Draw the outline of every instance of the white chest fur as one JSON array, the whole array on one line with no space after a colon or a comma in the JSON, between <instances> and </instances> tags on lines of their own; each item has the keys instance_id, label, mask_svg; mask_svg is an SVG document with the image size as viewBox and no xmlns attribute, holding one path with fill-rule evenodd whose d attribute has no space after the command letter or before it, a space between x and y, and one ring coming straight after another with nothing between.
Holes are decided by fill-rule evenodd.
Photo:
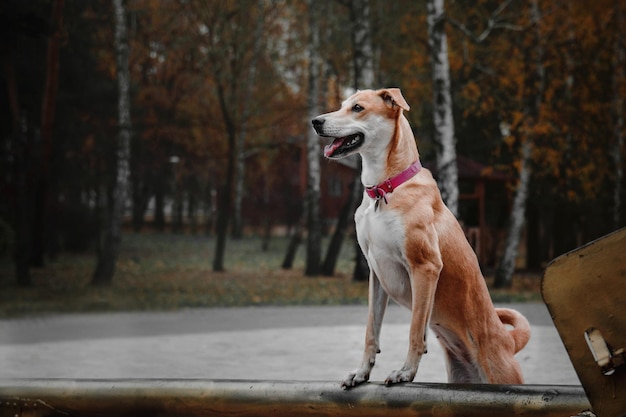
<instances>
[{"instance_id":1,"label":"white chest fur","mask_svg":"<svg viewBox=\"0 0 626 417\"><path fill-rule=\"evenodd\" d=\"M358 242L366 257L370 266L388 295L397 302L409 308L411 307L410 291L406 291L410 285L405 249L405 226L401 215L385 206L384 201L376 210L375 201L366 196L355 214L355 218Z\"/></svg>"}]
</instances>

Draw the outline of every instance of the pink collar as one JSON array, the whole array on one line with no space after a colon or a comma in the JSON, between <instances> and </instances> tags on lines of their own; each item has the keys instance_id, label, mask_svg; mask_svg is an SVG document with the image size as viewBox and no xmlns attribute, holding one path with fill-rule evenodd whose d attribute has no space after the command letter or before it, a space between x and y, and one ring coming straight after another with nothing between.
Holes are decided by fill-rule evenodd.
<instances>
[{"instance_id":1,"label":"pink collar","mask_svg":"<svg viewBox=\"0 0 626 417\"><path fill-rule=\"evenodd\" d=\"M406 169L397 175L384 181L376 186L370 187L366 187L366 192L370 198L377 200L377 207L381 198L387 203L386 194L393 192L395 188L396 188L416 175L421 170L422 166L419 159Z\"/></svg>"}]
</instances>

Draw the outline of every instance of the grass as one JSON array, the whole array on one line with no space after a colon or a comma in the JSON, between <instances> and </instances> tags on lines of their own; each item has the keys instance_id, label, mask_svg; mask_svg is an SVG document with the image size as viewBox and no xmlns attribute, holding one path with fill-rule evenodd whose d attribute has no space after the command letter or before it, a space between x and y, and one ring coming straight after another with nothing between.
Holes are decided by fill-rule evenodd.
<instances>
[{"instance_id":1,"label":"grass","mask_svg":"<svg viewBox=\"0 0 626 417\"><path fill-rule=\"evenodd\" d=\"M35 315L58 312L158 311L197 307L221 307L259 305L290 305L365 304L367 300L367 284L352 282L353 252L352 245L344 245L335 277L304 277L304 246L300 247L293 270L282 270L280 266L288 243L286 238L272 238L268 252L261 250L262 238L252 237L228 242L225 263L227 271L218 273L211 271L215 239L206 237L165 234L125 234L113 284L107 287L94 287L88 284L95 266L95 256L91 253L64 253L44 268L32 270L33 286L24 289L15 285L12 266L8 259L0 260L0 317ZM518 274L514 279L514 287L510 290L491 291L495 301L526 301L539 299L538 290L539 280L536 274Z\"/></svg>"}]
</instances>

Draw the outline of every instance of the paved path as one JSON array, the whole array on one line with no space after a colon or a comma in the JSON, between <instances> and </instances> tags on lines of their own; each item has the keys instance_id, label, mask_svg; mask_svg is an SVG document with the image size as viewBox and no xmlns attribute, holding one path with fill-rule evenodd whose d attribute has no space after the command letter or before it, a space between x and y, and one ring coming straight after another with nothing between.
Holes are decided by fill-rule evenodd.
<instances>
[{"instance_id":1,"label":"paved path","mask_svg":"<svg viewBox=\"0 0 626 417\"><path fill-rule=\"evenodd\" d=\"M349 370L356 368L361 358L367 309L363 306L333 306L329 307L268 307L197 309L163 313L124 313L61 315L0 321L0 366L2 378L179 378L297 380L341 380ZM545 307L541 304L506 305L520 311L530 320L533 334L527 347L517 355L529 384L580 384ZM391 304L385 318L381 338L382 351L372 374L372 380L383 380L389 372L401 366L406 353L409 312ZM427 382L446 382L445 369L442 351L435 338L431 336L428 353L422 360L416 381Z\"/></svg>"}]
</instances>

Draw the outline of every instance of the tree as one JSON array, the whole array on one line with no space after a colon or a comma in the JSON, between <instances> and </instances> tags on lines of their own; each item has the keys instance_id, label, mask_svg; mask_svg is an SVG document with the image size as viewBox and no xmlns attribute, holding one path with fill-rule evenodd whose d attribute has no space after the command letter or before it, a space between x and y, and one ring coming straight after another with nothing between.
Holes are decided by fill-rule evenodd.
<instances>
[{"instance_id":1,"label":"tree","mask_svg":"<svg viewBox=\"0 0 626 417\"><path fill-rule=\"evenodd\" d=\"M511 287L512 279L515 268L522 228L525 220L525 210L529 191L532 168L533 138L535 134L533 131L540 122L542 104L545 87L545 69L542 61L543 51L540 27L541 21L541 12L538 5L538 0L532 0L530 4L530 17L534 38L533 47L529 52L528 64L527 81L529 93L526 98L524 117L524 128L521 149L519 175L519 179L516 189L509 221L509 226L503 254L496 272L494 286L498 288Z\"/></svg>"},{"instance_id":2,"label":"tree","mask_svg":"<svg viewBox=\"0 0 626 417\"><path fill-rule=\"evenodd\" d=\"M129 66L133 89L131 182L135 225L140 226L149 201L154 197L157 223L164 227L167 203L174 198L190 210L210 200L209 228L236 228L264 220L257 210L254 220L246 218L246 208L261 203L270 223L295 224L295 219L281 219L274 208L281 204L299 212L304 200L293 167L307 165L304 154L293 154L296 142L303 146L309 131L307 99L315 97L320 111L337 107L347 88L398 85L413 107L409 116L425 164L435 159L440 149L426 132L436 132L434 105L443 97L434 91L445 83L433 81L434 65L440 61L431 58L426 2L387 2L380 0L340 0L332 2L277 2L241 0L187 1L130 0L124 3L130 23ZM624 224L624 113L623 1L601 0L586 5L564 0L541 1L541 34L535 35L527 2L472 0L465 2L447 2L445 15L432 12L433 29L446 28L449 86L457 153L507 171L510 176L530 181L526 196L520 191L514 205L526 198L525 215L514 216L526 230L527 257L527 265L539 266L555 256ZM50 16L62 0L4 1L0 12L1 52L5 61L0 81L3 88L0 117L0 217L12 226L16 240L16 279L26 286L33 259L41 261L42 231L50 244L49 223L36 212L58 221L59 246L87 251L96 237L97 210L107 204L112 211L113 191L117 169L115 151L118 133L116 56L110 44L114 25L108 21L112 8L109 2L63 2L63 39L47 37L56 26ZM315 8L319 36L317 93L307 94L309 25L301 20L308 8ZM354 189L324 260L324 274L333 270L342 240L350 227L351 209L363 193ZM46 46L59 41L58 95L44 93L46 76L54 87L54 67L46 59ZM543 67L543 92L536 118L530 102L538 97L537 63ZM500 212L487 216L489 225L500 230L510 217ZM276 151L282 163L273 163L259 176L259 161ZM472 208L460 200L458 217L470 223ZM232 219L240 195L243 209L240 221ZM235 168L226 191L231 151ZM168 161L172 155L180 158L175 170ZM45 181L46 197L35 197ZM215 222L216 203L220 204L220 222ZM302 219L302 241L308 220ZM350 27L349 36L336 28ZM498 189L502 201L509 195ZM225 237L218 246L225 252Z\"/></svg>"},{"instance_id":3,"label":"tree","mask_svg":"<svg viewBox=\"0 0 626 417\"><path fill-rule=\"evenodd\" d=\"M451 92L450 71L448 57L447 37L445 30L445 17L444 0L428 0L427 5L428 38L431 55L433 94L434 141L436 145L437 161L437 177L443 200L454 215L458 215L458 176L456 158L456 140L454 130L454 123Z\"/></svg>"},{"instance_id":4,"label":"tree","mask_svg":"<svg viewBox=\"0 0 626 417\"><path fill-rule=\"evenodd\" d=\"M107 216L98 252L98 259L92 280L93 285L107 285L111 283L115 272L115 266L119 252L121 237L121 229L128 193L130 177L130 151L132 131L130 112L130 82L129 59L129 47L126 23L126 10L123 0L114 0L115 39L116 71L118 83L118 131L116 161L116 172L113 189L110 211Z\"/></svg>"},{"instance_id":5,"label":"tree","mask_svg":"<svg viewBox=\"0 0 626 417\"><path fill-rule=\"evenodd\" d=\"M219 139L225 139L225 165L218 192L216 230L216 242L213 263L213 271L225 271L224 259L229 228L232 217L233 198L236 181L236 165L241 132L242 119L240 110L243 100L251 100L249 91L241 91L247 86L240 81L247 79L250 68L250 45L254 43L255 32L247 30L249 26L249 20L255 16L251 11L262 14L263 10L248 7L248 2L220 2L209 8L202 2L194 2L191 11L198 16L188 15L192 21L189 29L194 33L199 30L199 37L191 39L190 47L196 60L197 69L203 76L203 85L215 99L220 125Z\"/></svg>"},{"instance_id":6,"label":"tree","mask_svg":"<svg viewBox=\"0 0 626 417\"><path fill-rule=\"evenodd\" d=\"M305 276L317 276L320 272L321 246L321 227L319 207L320 195L320 154L319 139L313 129L309 129L307 135L307 182L305 211L307 215L307 242ZM307 106L308 120L311 120L319 114L318 96L319 92L319 59L318 54L319 48L318 7L314 6L313 0L307 0L309 23L308 64L308 75Z\"/></svg>"},{"instance_id":7,"label":"tree","mask_svg":"<svg viewBox=\"0 0 626 417\"><path fill-rule=\"evenodd\" d=\"M238 1L217 1L208 8L203 0L177 4L180 9L174 25L184 33L173 44L174 49L184 51L181 60L188 63L191 72L182 80L181 84L191 86L185 101L180 108L181 117L187 124L187 139L181 144L184 152L197 161L197 166L191 168L196 171L204 168L202 175L210 181L217 177L217 197L216 242L213 263L213 271L225 271L224 260L229 229L232 225L235 190L237 186L237 160L253 154L249 149L265 140L274 139L273 134L267 134L276 124L277 119L284 118L287 107L277 112L277 103L289 98L281 82L276 82L272 59L277 55L270 41L275 32L280 33L281 15L283 3L263 2ZM285 123L285 131L289 132L289 125ZM263 71L264 77L255 76ZM258 36L259 30L265 36ZM241 149L242 143L247 149Z\"/></svg>"},{"instance_id":8,"label":"tree","mask_svg":"<svg viewBox=\"0 0 626 417\"><path fill-rule=\"evenodd\" d=\"M622 31L624 22L622 2L615 0L614 3L614 30L612 72L612 111L614 144L614 148L612 152L615 174L615 179L613 189L613 227L616 229L622 225L622 204L621 197L622 193L623 177L624 123L624 83L626 79L625 74L625 38Z\"/></svg>"},{"instance_id":9,"label":"tree","mask_svg":"<svg viewBox=\"0 0 626 417\"><path fill-rule=\"evenodd\" d=\"M228 143L227 163L225 180L220 190L220 197L218 202L217 225L217 239L213 263L213 270L217 272L225 271L224 260L228 227L230 218L232 201L232 187L234 183L235 171L235 165L236 127L231 114L231 105L228 101L226 89L228 89L222 77L224 69L216 70L217 74L217 78L216 87L219 100L219 105L226 128Z\"/></svg>"},{"instance_id":10,"label":"tree","mask_svg":"<svg viewBox=\"0 0 626 417\"><path fill-rule=\"evenodd\" d=\"M59 62L59 52L62 27L64 0L57 0L53 3L52 20L52 25L55 29L48 42L48 47L46 57L46 77L42 103L41 140L42 148L40 170L37 181L35 200L35 211L33 220L33 241L31 257L31 265L42 267L44 263L44 256L46 243L51 237L49 232L56 223L56 216L49 215L50 205L49 201L50 195L50 162L52 150L53 130L58 84Z\"/></svg>"},{"instance_id":11,"label":"tree","mask_svg":"<svg viewBox=\"0 0 626 417\"><path fill-rule=\"evenodd\" d=\"M0 139L2 143L0 191L3 195L0 204L0 217L6 216L14 231L15 239L14 255L15 275L19 286L31 286L30 266L41 267L44 263L44 252L46 244L46 230L57 218L46 219L50 181L50 165L58 67L63 1L57 1L49 3L7 1L3 3L0 13L2 39L0 47L3 56L2 87L2 110L0 120ZM43 16L50 10L52 15L50 20Z\"/></svg>"},{"instance_id":12,"label":"tree","mask_svg":"<svg viewBox=\"0 0 626 417\"><path fill-rule=\"evenodd\" d=\"M235 184L234 203L233 226L232 234L234 238L243 238L242 204L244 189L246 152L245 151L247 133L252 103L252 99L244 100L242 112L242 124L237 141L237 154ZM261 50L261 45L265 16L262 12L257 15L257 21L254 35L252 56L248 73L245 80L244 91L251 93L256 81L257 67ZM264 0L258 0L258 9L263 11Z\"/></svg>"},{"instance_id":13,"label":"tree","mask_svg":"<svg viewBox=\"0 0 626 417\"><path fill-rule=\"evenodd\" d=\"M374 62L374 51L372 40L372 31L370 7L370 0L350 0L349 8L351 24L353 29L351 32L352 35L353 87L356 90L360 88L375 88L374 83L375 79Z\"/></svg>"},{"instance_id":14,"label":"tree","mask_svg":"<svg viewBox=\"0 0 626 417\"><path fill-rule=\"evenodd\" d=\"M349 9L350 23L352 27L351 34L352 70L353 87L355 91L361 88L374 88L374 65L370 18L370 0L352 0L346 3ZM333 275L343 241L345 237L348 225L354 214L360 199L363 195L363 185L360 178L361 170L360 156L354 156L357 160L355 173L349 194L340 212L335 230L328 247L322 268L322 273L327 276ZM353 280L358 281L367 280L368 272L367 262L356 240L354 244L355 252L355 267L353 273Z\"/></svg>"},{"instance_id":15,"label":"tree","mask_svg":"<svg viewBox=\"0 0 626 417\"><path fill-rule=\"evenodd\" d=\"M33 158L28 115L22 107L18 79L16 72L18 50L16 46L23 35L31 35L28 23L20 20L32 19L32 15L22 14L19 8L13 10L3 11L7 15L0 15L8 22L16 22L13 27L9 26L4 34L6 37L1 42L4 64L4 77L6 92L6 107L8 111L3 116L3 132L6 137L6 144L13 149L13 160L10 168L5 172L5 176L14 178L12 183L7 183L5 187L15 187L13 201L7 214L12 218L15 242L13 252L17 285L24 286L30 286L32 282L29 265L32 242L32 235L30 225L30 220L33 204L32 197L29 191L32 184L32 169L30 162Z\"/></svg>"}]
</instances>

